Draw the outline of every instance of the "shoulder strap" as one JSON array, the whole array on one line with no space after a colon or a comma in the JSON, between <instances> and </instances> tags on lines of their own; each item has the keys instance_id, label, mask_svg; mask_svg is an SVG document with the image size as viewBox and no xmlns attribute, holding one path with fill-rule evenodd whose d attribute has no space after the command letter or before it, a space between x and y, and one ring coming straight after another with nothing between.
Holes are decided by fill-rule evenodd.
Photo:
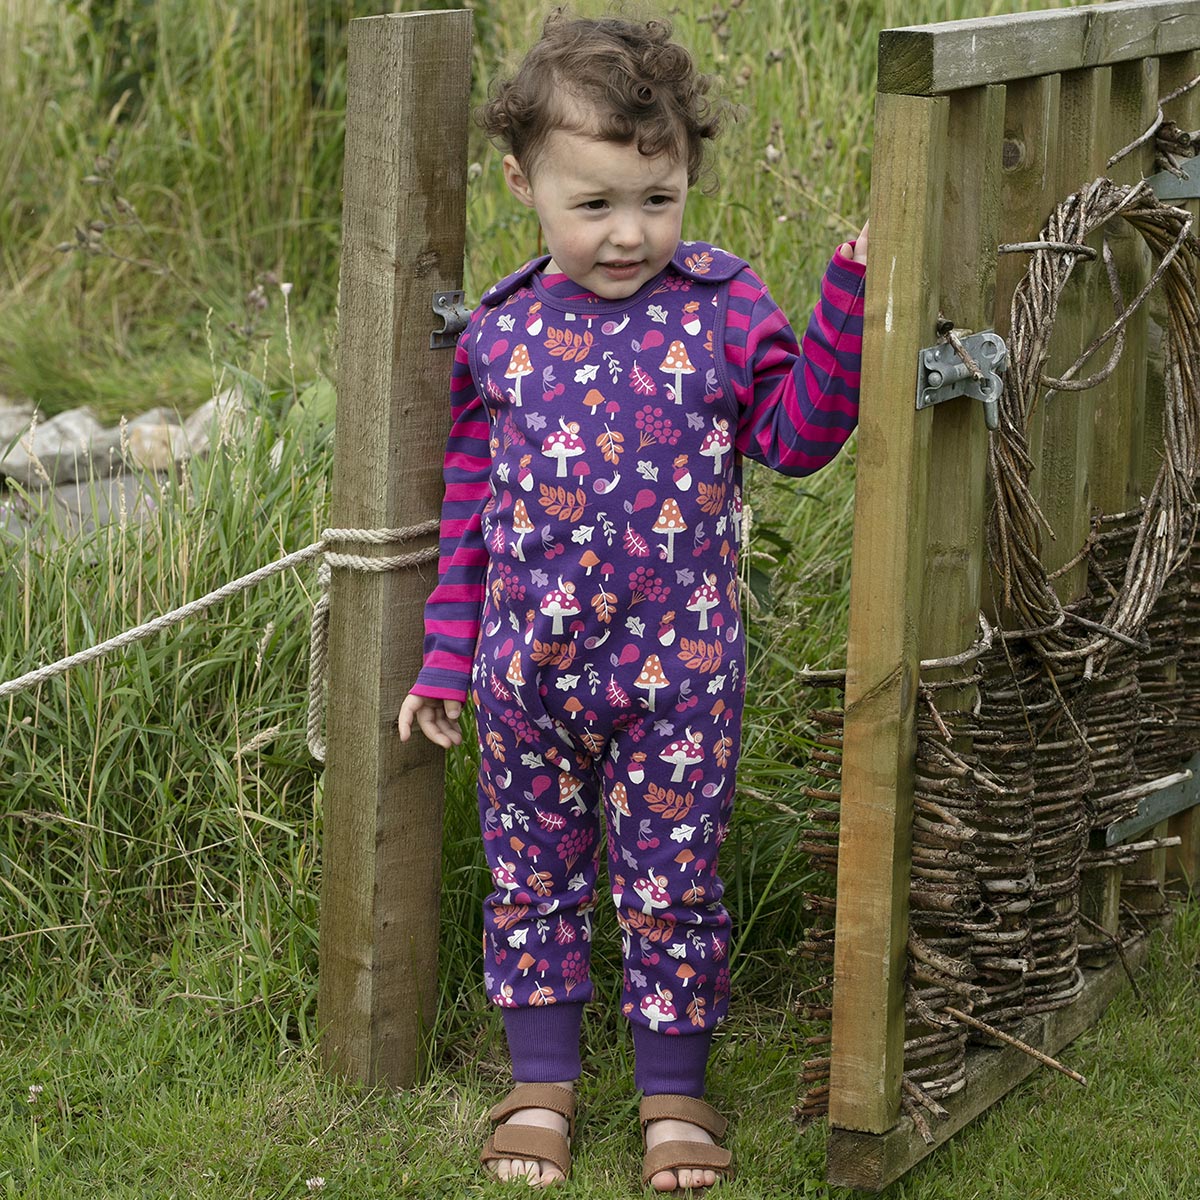
<instances>
[{"instance_id":1,"label":"shoulder strap","mask_svg":"<svg viewBox=\"0 0 1200 1200\"><path fill-rule=\"evenodd\" d=\"M694 241L680 243L672 260L674 267L680 274L700 282L719 283L729 281L749 264L729 252L708 243Z\"/></svg>"}]
</instances>

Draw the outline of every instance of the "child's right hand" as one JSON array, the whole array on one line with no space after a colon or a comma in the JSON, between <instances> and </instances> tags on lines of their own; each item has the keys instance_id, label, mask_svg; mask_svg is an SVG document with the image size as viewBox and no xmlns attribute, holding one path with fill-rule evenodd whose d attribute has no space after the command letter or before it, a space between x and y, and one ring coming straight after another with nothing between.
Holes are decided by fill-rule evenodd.
<instances>
[{"instance_id":1,"label":"child's right hand","mask_svg":"<svg viewBox=\"0 0 1200 1200\"><path fill-rule=\"evenodd\" d=\"M411 736L414 719L427 739L444 749L461 744L462 736L458 723L463 710L462 701L425 697L410 693L404 700L398 717L397 726L402 743L407 742Z\"/></svg>"}]
</instances>

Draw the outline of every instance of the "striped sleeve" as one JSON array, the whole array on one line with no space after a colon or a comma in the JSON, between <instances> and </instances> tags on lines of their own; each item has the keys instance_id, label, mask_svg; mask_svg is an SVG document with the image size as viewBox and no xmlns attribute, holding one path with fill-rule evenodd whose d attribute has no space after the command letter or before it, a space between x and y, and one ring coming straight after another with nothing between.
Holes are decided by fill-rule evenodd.
<instances>
[{"instance_id":1,"label":"striped sleeve","mask_svg":"<svg viewBox=\"0 0 1200 1200\"><path fill-rule=\"evenodd\" d=\"M743 454L791 477L811 474L832 460L855 427L858 411L865 268L837 252L822 281L820 297L800 346L788 321L757 276L746 269L731 281L725 328L725 351L730 381L740 411L735 446Z\"/></svg>"},{"instance_id":2,"label":"striped sleeve","mask_svg":"<svg viewBox=\"0 0 1200 1200\"><path fill-rule=\"evenodd\" d=\"M411 691L420 696L447 699L465 699L469 689L472 664L480 624L488 558L482 532L482 513L490 497L489 476L491 463L488 415L472 378L466 339L473 331L469 329L458 342L451 375L452 423L444 463L445 494L441 517L438 581L426 604L423 666Z\"/></svg>"}]
</instances>

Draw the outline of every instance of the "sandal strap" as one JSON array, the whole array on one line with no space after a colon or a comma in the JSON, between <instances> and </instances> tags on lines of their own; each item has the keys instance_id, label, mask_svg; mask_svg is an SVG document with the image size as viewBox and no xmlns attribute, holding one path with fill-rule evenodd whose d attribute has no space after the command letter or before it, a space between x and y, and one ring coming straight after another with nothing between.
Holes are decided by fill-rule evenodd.
<instances>
[{"instance_id":1,"label":"sandal strap","mask_svg":"<svg viewBox=\"0 0 1200 1200\"><path fill-rule=\"evenodd\" d=\"M481 1153L480 1160L484 1163L500 1159L516 1159L551 1162L565 1177L570 1175L571 1153L567 1139L555 1131L528 1125L509 1123L496 1128Z\"/></svg>"},{"instance_id":2,"label":"sandal strap","mask_svg":"<svg viewBox=\"0 0 1200 1200\"><path fill-rule=\"evenodd\" d=\"M643 1131L648 1122L661 1119L671 1119L684 1121L702 1128L713 1137L719 1139L725 1135L729 1123L714 1108L701 1099L689 1096L672 1094L657 1094L643 1097L639 1106L639 1117Z\"/></svg>"},{"instance_id":3,"label":"sandal strap","mask_svg":"<svg viewBox=\"0 0 1200 1200\"><path fill-rule=\"evenodd\" d=\"M554 1084L540 1083L518 1083L506 1097L490 1109L488 1118L497 1127L516 1111L531 1108L544 1108L557 1113L567 1119L572 1136L576 1109L576 1096L573 1090Z\"/></svg>"},{"instance_id":4,"label":"sandal strap","mask_svg":"<svg viewBox=\"0 0 1200 1200\"><path fill-rule=\"evenodd\" d=\"M665 1170L676 1174L680 1169L710 1169L723 1175L728 1172L731 1164L731 1153L726 1149L706 1143L676 1140L662 1143L645 1153L642 1166L642 1185L648 1184L655 1174Z\"/></svg>"}]
</instances>

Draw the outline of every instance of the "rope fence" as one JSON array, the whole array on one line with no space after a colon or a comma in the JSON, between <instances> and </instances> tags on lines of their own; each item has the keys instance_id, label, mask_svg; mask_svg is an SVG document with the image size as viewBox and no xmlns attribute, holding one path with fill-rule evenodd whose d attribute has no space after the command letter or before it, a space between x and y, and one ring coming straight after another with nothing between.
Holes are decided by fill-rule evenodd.
<instances>
[{"instance_id":1,"label":"rope fence","mask_svg":"<svg viewBox=\"0 0 1200 1200\"><path fill-rule=\"evenodd\" d=\"M438 546L393 555L371 556L347 551L344 547L352 544L360 547L402 545L437 532L440 524L436 518L416 525L394 529L324 529L320 540L227 583L205 595L95 645L0 684L0 699L15 696L80 666L86 665L151 637L301 564L324 557L317 576L321 594L313 609L310 628L310 670L306 732L309 750L318 761L324 762L326 746L323 736L330 583L333 569L375 573L404 569L438 561Z\"/></svg>"}]
</instances>

